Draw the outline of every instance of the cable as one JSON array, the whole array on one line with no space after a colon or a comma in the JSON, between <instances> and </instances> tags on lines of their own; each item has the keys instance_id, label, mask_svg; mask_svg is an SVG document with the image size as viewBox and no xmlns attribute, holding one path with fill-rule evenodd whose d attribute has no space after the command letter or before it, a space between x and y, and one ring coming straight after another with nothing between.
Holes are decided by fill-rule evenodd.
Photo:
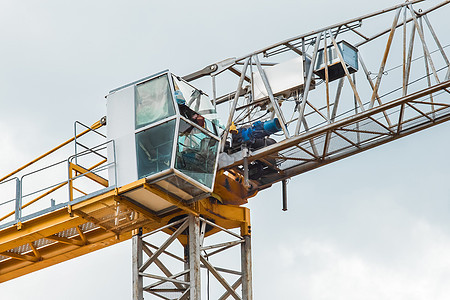
<instances>
[{"instance_id":1,"label":"cable","mask_svg":"<svg viewBox=\"0 0 450 300\"><path fill-rule=\"evenodd\" d=\"M419 81L424 79L433 74L432 72L426 75L408 83L407 86L408 86ZM402 89L404 87L400 87L398 88L393 90L379 97L380 98L382 98L391 94ZM435 71L438 72L439 72L448 67L443 67Z\"/></svg>"},{"instance_id":2,"label":"cable","mask_svg":"<svg viewBox=\"0 0 450 300\"><path fill-rule=\"evenodd\" d=\"M393 67L392 68L385 71L386 72L388 73L389 72L395 69L399 68L403 66L403 64L400 64L400 65ZM420 56L416 58L411 60L411 62L414 62L424 57L426 55L421 55L423 56ZM431 52L430 51L430 55L436 52L440 51L440 49L437 49ZM450 46L450 44L447 45L442 47L442 49L444 49Z\"/></svg>"},{"instance_id":3,"label":"cable","mask_svg":"<svg viewBox=\"0 0 450 300\"><path fill-rule=\"evenodd\" d=\"M239 124L242 125L242 126L247 124L254 123L254 122L262 119L268 114L269 114L269 111L266 111L264 114L254 119L249 120L251 121L247 121Z\"/></svg>"}]
</instances>

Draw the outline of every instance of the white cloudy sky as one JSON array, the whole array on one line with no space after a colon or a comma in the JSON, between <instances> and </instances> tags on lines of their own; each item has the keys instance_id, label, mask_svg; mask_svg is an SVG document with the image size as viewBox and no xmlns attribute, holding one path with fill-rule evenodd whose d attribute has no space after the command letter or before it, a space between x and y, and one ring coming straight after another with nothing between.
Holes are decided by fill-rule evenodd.
<instances>
[{"instance_id":1,"label":"white cloudy sky","mask_svg":"<svg viewBox=\"0 0 450 300\"><path fill-rule=\"evenodd\" d=\"M75 119L91 125L106 113L104 95L113 88L167 68L182 76L224 58L239 56L286 38L396 4L389 0L371 1L344 0L339 2L328 0L304 1L156 1L24 1L0 0L0 175L4 174L51 148L71 136ZM443 124L398 141L300 176L289 182L289 212L281 212L280 187L275 186L251 200L253 240L254 299L448 299L450 295L450 192L449 177L450 161L448 157L450 124ZM0 284L0 299L131 299L131 242L127 242ZM428 0L419 6L425 8L439 2Z\"/></svg>"}]
</instances>

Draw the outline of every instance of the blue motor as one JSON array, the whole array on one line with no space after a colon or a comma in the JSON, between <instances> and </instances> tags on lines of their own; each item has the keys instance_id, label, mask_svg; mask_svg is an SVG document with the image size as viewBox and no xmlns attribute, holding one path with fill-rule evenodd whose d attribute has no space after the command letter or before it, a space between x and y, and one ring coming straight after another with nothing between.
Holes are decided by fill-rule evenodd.
<instances>
[{"instance_id":1,"label":"blue motor","mask_svg":"<svg viewBox=\"0 0 450 300\"><path fill-rule=\"evenodd\" d=\"M271 120L263 122L258 121L250 125L231 129L232 137L231 148L228 144L225 149L230 153L234 153L240 151L243 145L252 151L266 147L276 143L276 141L268 136L272 134L281 131L281 126L279 120L275 118ZM276 163L275 159L268 158L263 162L258 160L250 162L248 171L249 179L254 180L258 180L269 174L277 173L278 171L273 167Z\"/></svg>"},{"instance_id":2,"label":"blue motor","mask_svg":"<svg viewBox=\"0 0 450 300\"><path fill-rule=\"evenodd\" d=\"M281 130L281 128L278 118L273 118L275 119L263 122L262 121L258 121L249 126L245 126L237 129L234 133L232 131L232 143L233 147L239 146L244 143L248 145L253 148L252 145L257 144L259 145L264 139L272 134L277 132Z\"/></svg>"}]
</instances>

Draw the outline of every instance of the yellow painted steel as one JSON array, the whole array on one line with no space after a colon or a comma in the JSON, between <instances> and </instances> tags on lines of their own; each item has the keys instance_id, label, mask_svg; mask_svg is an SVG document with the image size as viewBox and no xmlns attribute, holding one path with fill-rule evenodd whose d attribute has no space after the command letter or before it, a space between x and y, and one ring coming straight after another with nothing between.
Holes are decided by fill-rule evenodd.
<instances>
[{"instance_id":1,"label":"yellow painted steel","mask_svg":"<svg viewBox=\"0 0 450 300\"><path fill-rule=\"evenodd\" d=\"M0 182L4 181L5 179L9 178L15 174L28 167L45 157L56 151L61 148L75 140L75 138L78 138L84 135L92 130L95 130L103 126L105 124L100 120L96 122L88 129L71 138L58 146L45 153L37 158L26 164L14 171L0 179Z\"/></svg>"},{"instance_id":2,"label":"yellow painted steel","mask_svg":"<svg viewBox=\"0 0 450 300\"><path fill-rule=\"evenodd\" d=\"M193 204L187 205L146 183L145 178L122 187L114 189L76 204L72 205L71 214L64 208L25 222L20 230L13 226L0 231L0 255L8 258L0 261L0 283L91 252L130 239L137 228L142 228L143 232L148 232L166 225L176 216L190 214L200 215L227 229L240 228L242 235L250 235L250 214L248 209L243 207L214 203L209 199L204 199ZM175 210L163 216L159 216L129 200L123 194L134 189L144 189L156 194L175 206ZM22 253L13 252L12 249L28 246L29 250ZM63 233L71 230L75 233L71 236L63 237ZM81 228L87 224L92 224L91 229L83 231ZM40 241L47 241L45 246L35 246ZM129 212L122 215L114 214L118 211ZM207 235L215 234L217 230L212 229ZM180 237L180 242L185 243L186 237ZM96 180L100 178L90 178ZM170 234L170 230L165 231Z\"/></svg>"},{"instance_id":3,"label":"yellow painted steel","mask_svg":"<svg viewBox=\"0 0 450 300\"><path fill-rule=\"evenodd\" d=\"M73 192L78 191L85 194L81 189L73 186L77 178L86 178L106 188L109 186L108 181L91 171L103 164L107 161L103 160L88 168L69 162L69 180L57 185L21 206L25 208L65 186L69 187L69 194L67 206L32 219L0 230L0 283L53 265L129 239L141 228L144 233L158 229L168 224L176 217L191 214L203 217L226 229L240 228L242 236L251 234L249 209L229 204L242 204L245 199L252 195L242 190L232 174L220 174L223 181L229 180L236 191L217 189L216 198L204 199L191 204L185 203L141 179L119 188L105 189L103 193L91 197L81 202L73 202ZM141 189L151 193L172 207L170 212L159 215L126 196L127 192ZM70 139L13 172L2 178L0 182L10 177L73 141L75 137ZM104 125L99 121L86 130L77 135L77 138ZM187 236L180 235L179 242L187 244ZM216 228L206 233L206 237L220 230ZM12 212L0 218L1 222L15 213ZM165 229L165 233L172 234L171 229Z\"/></svg>"},{"instance_id":4,"label":"yellow painted steel","mask_svg":"<svg viewBox=\"0 0 450 300\"><path fill-rule=\"evenodd\" d=\"M72 170L78 170L81 174L80 170L87 174L85 175L89 178L105 186L108 186L108 182L104 179L94 174L88 172L102 164L106 162L106 160L102 160L102 161L96 164L88 169L83 168L70 163L70 175L72 174ZM22 209L27 207L63 187L68 183L64 182L55 187L33 199L25 204L21 206ZM72 189L77 190L77 189L73 187L72 175L69 180L70 190L70 200L73 201L73 194ZM13 211L0 218L0 222L11 216L16 212Z\"/></svg>"},{"instance_id":5,"label":"yellow painted steel","mask_svg":"<svg viewBox=\"0 0 450 300\"><path fill-rule=\"evenodd\" d=\"M70 176L71 174L70 179L73 179L72 175L72 171L75 171L77 176L83 175L92 180L104 186L104 187L108 187L108 181L105 179L91 172L91 170L99 166L107 161L106 159L105 159L88 169L82 167L78 165L71 163L69 164Z\"/></svg>"},{"instance_id":6,"label":"yellow painted steel","mask_svg":"<svg viewBox=\"0 0 450 300\"><path fill-rule=\"evenodd\" d=\"M238 173L235 173L231 171L219 170L217 173L214 185L214 191L213 195L223 204L240 205L247 203L247 199L256 196L258 190L245 187L244 182L244 176Z\"/></svg>"},{"instance_id":7,"label":"yellow painted steel","mask_svg":"<svg viewBox=\"0 0 450 300\"><path fill-rule=\"evenodd\" d=\"M28 163L0 179L0 183L1 182L6 179L28 167L47 156L70 143L70 142L75 141L75 136L56 147ZM54 192L63 187L68 183L64 182L46 192L34 199L21 206L22 210L23 209ZM103 123L100 121L95 122L90 128L82 132L76 136L78 138L91 131L91 130L95 130L103 126ZM1 217L0 218L0 222L11 216L16 212L13 211ZM106 159L89 168L86 172L91 170L106 162ZM70 192L71 198L73 194L72 192L72 188L70 188ZM22 224L19 222L17 228L18 226L19 230ZM77 166L81 169L86 170L86 169ZM70 173L72 175L72 169ZM71 184L71 180L69 184ZM107 187L107 181L106 184Z\"/></svg>"},{"instance_id":8,"label":"yellow painted steel","mask_svg":"<svg viewBox=\"0 0 450 300\"><path fill-rule=\"evenodd\" d=\"M87 169L75 164L71 163L69 163L69 182L68 180L69 188L69 201L73 201L73 191L75 190L85 194L87 194L78 189L73 186L74 177L73 176L73 172L75 171L76 178L82 175L83 175L92 180L104 186L104 187L108 187L108 181L105 179L91 172L92 170L106 162L108 161L106 159L101 161L93 166L91 168ZM69 204L68 209L69 214L72 214L72 206L70 205ZM57 188L61 187L62 186L58 186Z\"/></svg>"}]
</instances>

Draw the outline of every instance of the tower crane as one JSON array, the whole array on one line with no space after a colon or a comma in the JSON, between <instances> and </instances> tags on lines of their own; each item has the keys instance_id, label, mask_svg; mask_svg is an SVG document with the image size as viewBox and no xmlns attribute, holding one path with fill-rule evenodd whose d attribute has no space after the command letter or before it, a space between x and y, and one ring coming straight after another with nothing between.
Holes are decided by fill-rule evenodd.
<instances>
[{"instance_id":1,"label":"tower crane","mask_svg":"<svg viewBox=\"0 0 450 300\"><path fill-rule=\"evenodd\" d=\"M450 63L446 50L448 46L440 40L433 25L432 13L445 7L450 0L424 10L415 10L416 5L424 0L413 0L382 10L293 37L241 56L226 59L181 77L165 70L111 90L107 95L107 115L90 126L76 121L72 138L0 179L1 196L0 207L12 209L0 217L0 283L130 239L133 247L133 299L143 299L145 294L156 299L201 299L203 276L214 279L221 293L218 299L252 299L251 236L250 210L244 206L253 196L279 182L282 186L282 209L288 210L287 181L296 176L450 120ZM236 261L228 267L219 267L220 256L234 253ZM379 28L379 19L390 20L388 28Z\"/></svg>"}]
</instances>

